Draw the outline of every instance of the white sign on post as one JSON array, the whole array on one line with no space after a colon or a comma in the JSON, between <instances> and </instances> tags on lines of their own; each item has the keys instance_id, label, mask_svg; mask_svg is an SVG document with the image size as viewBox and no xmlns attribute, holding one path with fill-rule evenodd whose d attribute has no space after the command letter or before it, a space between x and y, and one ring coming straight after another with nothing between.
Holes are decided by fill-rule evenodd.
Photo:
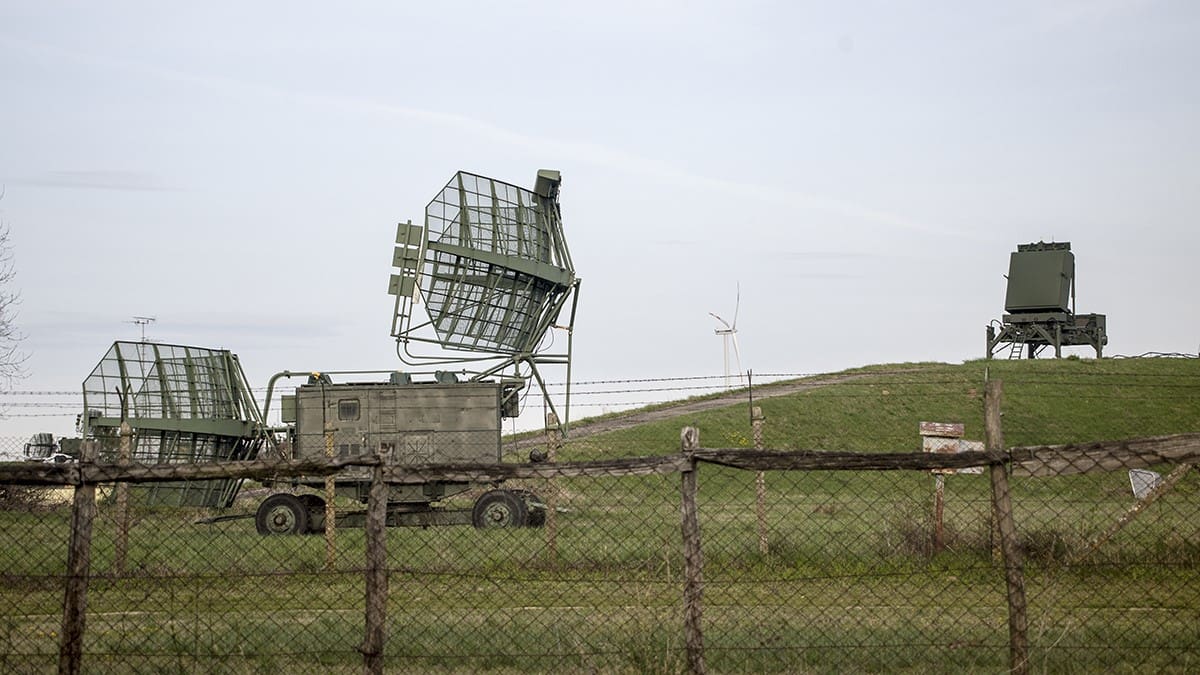
<instances>
[{"instance_id":1,"label":"white sign on post","mask_svg":"<svg viewBox=\"0 0 1200 675\"><path fill-rule=\"evenodd\" d=\"M961 423L920 422L920 434L922 438L924 452L950 454L965 452L982 452L985 444L981 441L973 441L962 439L966 427ZM957 469L935 469L931 471L936 474L983 474L983 466Z\"/></svg>"}]
</instances>

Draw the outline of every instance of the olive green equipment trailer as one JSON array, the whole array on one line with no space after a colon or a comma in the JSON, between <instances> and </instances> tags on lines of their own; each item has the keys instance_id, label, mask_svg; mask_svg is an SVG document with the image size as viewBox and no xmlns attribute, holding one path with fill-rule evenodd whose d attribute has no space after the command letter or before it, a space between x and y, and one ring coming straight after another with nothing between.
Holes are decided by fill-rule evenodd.
<instances>
[{"instance_id":1,"label":"olive green equipment trailer","mask_svg":"<svg viewBox=\"0 0 1200 675\"><path fill-rule=\"evenodd\" d=\"M382 456L389 467L439 463L493 463L501 461L501 421L519 414L522 390L535 381L547 408L559 411L541 373L545 366L565 366L567 384L559 416L565 433L569 411L571 345L579 286L562 231L558 171L541 170L532 190L458 171L426 207L424 225L402 223L397 230L388 292L396 297L391 332L407 371L284 371L271 378L261 410L234 354L226 350L142 342L116 342L84 382L84 408L80 424L84 437L100 440L105 460L128 459L136 463L207 462L273 457L290 458ZM544 505L529 491L451 481L429 481L420 485L390 486L386 519L390 525L472 524L478 527L538 526L544 522ZM325 527L324 477L302 477L274 484L255 512L257 531L266 534L314 532ZM232 505L243 482L235 479L157 484L146 489L150 503L225 508ZM363 468L349 468L334 475L334 495L365 502L370 478ZM290 395L281 396L279 426L266 423L277 381L294 377L306 378ZM382 374L379 381L334 383L332 376ZM567 336L556 349L548 335L556 329ZM362 519L361 512L338 515L350 524ZM131 457L118 456L131 447ZM126 422L132 434L121 433Z\"/></svg>"},{"instance_id":2,"label":"olive green equipment trailer","mask_svg":"<svg viewBox=\"0 0 1200 675\"><path fill-rule=\"evenodd\" d=\"M307 377L307 381L280 400L282 422L287 426L279 451L289 459L382 456L387 466L457 463L500 463L502 419L516 413L522 380L459 381L453 373L413 374L392 371L386 381L334 383L333 376L369 374L361 371L350 373L327 372L309 373L283 371L272 378L267 394L268 406L276 383L280 378ZM538 497L529 491L501 489L498 484L479 485L464 481L430 481L420 484L391 485L388 489L387 524L417 526L472 524L477 527L540 526L544 521L544 506ZM323 496L302 490L324 490L324 477L303 477L273 485L290 491L273 494L263 501L256 514L256 528L263 534L316 532L324 529L325 503ZM371 468L353 466L334 475L335 495L366 503L370 486ZM480 492L469 508L447 508L438 504L472 491ZM361 511L339 516L339 523L361 524Z\"/></svg>"}]
</instances>

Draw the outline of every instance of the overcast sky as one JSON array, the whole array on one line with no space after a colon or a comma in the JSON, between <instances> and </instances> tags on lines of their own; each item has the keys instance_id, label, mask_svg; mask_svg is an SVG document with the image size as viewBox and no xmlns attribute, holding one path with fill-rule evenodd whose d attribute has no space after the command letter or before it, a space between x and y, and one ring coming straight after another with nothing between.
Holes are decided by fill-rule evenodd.
<instances>
[{"instance_id":1,"label":"overcast sky","mask_svg":"<svg viewBox=\"0 0 1200 675\"><path fill-rule=\"evenodd\" d=\"M731 319L739 283L741 364L758 372L822 372L871 363L980 358L986 323L1002 314L1008 256L1018 243L1069 240L1076 255L1078 311L1107 313L1111 354L1200 351L1200 322L1193 297L1200 284L1200 3L1129 0L1050 2L637 2L183 3L0 3L0 219L10 227L28 375L15 390L75 390L115 339L139 339L133 316L155 316L148 338L234 350L257 387L278 370L395 368L387 283L396 221L422 219L424 206L460 168L529 187L540 167L561 170L564 228L582 286L575 340L576 380L719 375L724 365L712 311ZM73 418L0 419L0 436L71 432Z\"/></svg>"}]
</instances>

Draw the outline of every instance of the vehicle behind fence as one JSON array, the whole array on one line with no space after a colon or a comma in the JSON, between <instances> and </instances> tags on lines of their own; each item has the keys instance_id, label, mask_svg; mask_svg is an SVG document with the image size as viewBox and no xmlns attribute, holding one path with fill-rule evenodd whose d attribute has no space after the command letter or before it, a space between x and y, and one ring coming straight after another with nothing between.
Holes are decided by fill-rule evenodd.
<instances>
[{"instance_id":1,"label":"vehicle behind fence","mask_svg":"<svg viewBox=\"0 0 1200 675\"><path fill-rule=\"evenodd\" d=\"M1084 374L1053 382L1010 377L1001 385L889 373L865 379L845 379L800 393L593 433L584 424L566 441L553 432L505 441L511 463L388 467L368 456L297 462L233 462L165 466L17 463L0 466L6 508L0 515L0 668L7 672L83 671L292 672L507 672L1104 671L1186 672L1200 662L1200 477L1191 467L1200 457L1198 389L1151 378L1107 382ZM337 499L337 513L361 512L366 525L300 535L259 535L253 519L259 482L335 470L350 463L382 487L466 479L473 488L449 499L445 507L468 506L494 483L536 495L545 517L521 527L383 527L383 500ZM247 480L230 510L151 505L144 489L199 474ZM939 452L922 452L921 421L962 425L961 438L938 445ZM1142 402L1150 386L1176 386L1152 404ZM546 449L551 461L530 465L525 459L532 448ZM870 409L871 428L855 424ZM680 441L684 425L699 430Z\"/></svg>"}]
</instances>

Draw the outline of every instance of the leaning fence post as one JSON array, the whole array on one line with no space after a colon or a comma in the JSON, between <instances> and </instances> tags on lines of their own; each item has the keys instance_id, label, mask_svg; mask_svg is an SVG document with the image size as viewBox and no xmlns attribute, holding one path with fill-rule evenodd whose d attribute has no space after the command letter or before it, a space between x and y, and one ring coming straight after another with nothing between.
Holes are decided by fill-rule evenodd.
<instances>
[{"instance_id":1,"label":"leaning fence post","mask_svg":"<svg viewBox=\"0 0 1200 675\"><path fill-rule=\"evenodd\" d=\"M991 456L990 473L993 501L993 511L1000 535L1000 544L1004 563L1009 615L1010 653L1010 672L1023 675L1029 671L1028 655L1027 610L1022 563L1018 546L1007 472L1008 468L1003 456L1004 450L1001 422L1002 381L988 380L985 390L985 435L986 449Z\"/></svg>"},{"instance_id":2,"label":"leaning fence post","mask_svg":"<svg viewBox=\"0 0 1200 675\"><path fill-rule=\"evenodd\" d=\"M701 674L706 671L704 658L703 639L701 624L703 580L702 569L702 551L696 499L698 487L696 465L693 453L699 446L699 431L694 427L685 427L681 433L681 448L687 464L681 475L681 510L685 573L684 590L684 626L688 668L692 674Z\"/></svg>"},{"instance_id":3,"label":"leaning fence post","mask_svg":"<svg viewBox=\"0 0 1200 675\"><path fill-rule=\"evenodd\" d=\"M1080 563L1095 552L1143 511L1173 489L1175 485L1194 465L1183 462L1177 466L1143 497L1132 506L1115 522L1104 532L1096 538L1084 549L1068 559L1068 564L1072 565Z\"/></svg>"},{"instance_id":4,"label":"leaning fence post","mask_svg":"<svg viewBox=\"0 0 1200 675\"><path fill-rule=\"evenodd\" d=\"M755 478L756 492L756 511L760 554L767 555L769 551L768 532L766 514L766 495L765 472L758 471ZM752 432L755 449L759 451L764 450L763 431L763 426L765 419L760 406L752 406L751 411Z\"/></svg>"},{"instance_id":5,"label":"leaning fence post","mask_svg":"<svg viewBox=\"0 0 1200 675\"><path fill-rule=\"evenodd\" d=\"M114 567L116 575L124 575L126 570L126 564L130 523L129 522L129 482L119 482L116 487L116 518L117 532L114 544ZM133 431L128 422L123 420L119 428L119 443L118 466L128 467L132 459L132 439Z\"/></svg>"},{"instance_id":6,"label":"leaning fence post","mask_svg":"<svg viewBox=\"0 0 1200 675\"><path fill-rule=\"evenodd\" d=\"M380 674L384 673L384 656L386 609L388 586L386 540L387 488L383 476L384 457L381 453L377 457L378 463L374 466L373 477L368 496L368 509L366 523L365 632L362 650L364 658L364 673Z\"/></svg>"},{"instance_id":7,"label":"leaning fence post","mask_svg":"<svg viewBox=\"0 0 1200 675\"><path fill-rule=\"evenodd\" d=\"M71 528L59 653L59 673L73 675L80 673L82 662L82 647L86 618L87 592L89 577L92 526L96 511L95 497L96 484L83 482L82 470L93 465L99 452L95 441L84 441L79 468L80 480L75 487L72 510Z\"/></svg>"}]
</instances>

